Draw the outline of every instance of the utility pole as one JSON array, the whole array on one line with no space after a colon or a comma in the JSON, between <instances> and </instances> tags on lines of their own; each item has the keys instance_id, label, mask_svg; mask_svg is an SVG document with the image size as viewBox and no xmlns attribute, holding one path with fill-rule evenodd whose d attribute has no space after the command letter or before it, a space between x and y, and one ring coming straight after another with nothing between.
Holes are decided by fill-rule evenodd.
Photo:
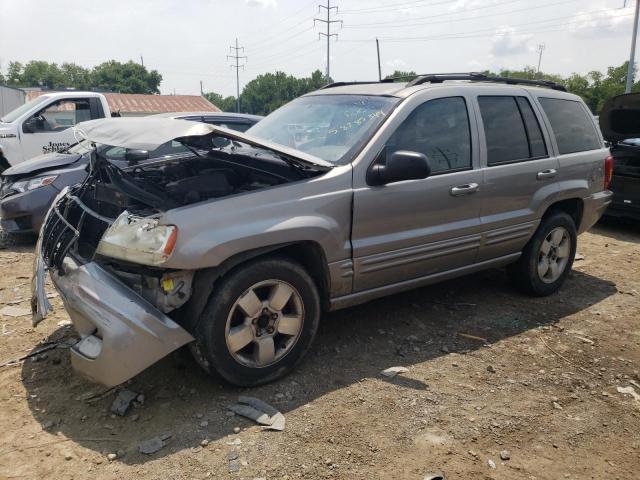
<instances>
[{"instance_id":1,"label":"utility pole","mask_svg":"<svg viewBox=\"0 0 640 480\"><path fill-rule=\"evenodd\" d=\"M638 21L640 6L640 0L636 0L634 20L631 47L626 80L625 93L630 93L632 86L634 74L635 58L635 51L637 35L638 25ZM626 0L625 5L626 7Z\"/></svg>"},{"instance_id":2,"label":"utility pole","mask_svg":"<svg viewBox=\"0 0 640 480\"><path fill-rule=\"evenodd\" d=\"M546 47L547 46L543 43L544 44L538 44L537 47L537 51L539 55L538 65L537 67L537 71L538 75L540 73L540 69L542 54Z\"/></svg>"},{"instance_id":3,"label":"utility pole","mask_svg":"<svg viewBox=\"0 0 640 480\"><path fill-rule=\"evenodd\" d=\"M377 58L378 68L379 78L380 82L382 80L381 71L380 51L379 46L379 41L377 37L376 40Z\"/></svg>"},{"instance_id":4,"label":"utility pole","mask_svg":"<svg viewBox=\"0 0 640 480\"><path fill-rule=\"evenodd\" d=\"M236 101L236 109L237 113L240 113L240 102L239 79L239 69L242 68L244 69L244 65L242 65L238 62L242 59L248 60L248 56L239 56L238 54L241 49L244 53L244 47L238 47L238 40L236 37L235 43L235 47L231 45L230 49L235 53L232 55L227 55L227 59L234 59L235 63L229 66L236 69L236 87L237 92Z\"/></svg>"},{"instance_id":5,"label":"utility pole","mask_svg":"<svg viewBox=\"0 0 640 480\"><path fill-rule=\"evenodd\" d=\"M203 82L204 81L200 80L200 90L201 96L204 96L203 87Z\"/></svg>"},{"instance_id":6,"label":"utility pole","mask_svg":"<svg viewBox=\"0 0 640 480\"><path fill-rule=\"evenodd\" d=\"M318 5L319 9L319 14L324 8L326 11L326 19L314 18L314 27L317 22L325 23L327 29L326 33L322 32L319 32L319 38L325 36L327 40L327 55L326 76L326 80L328 84L330 81L330 39L332 36L337 38L339 36L336 34L331 32L331 25L334 23L340 23L342 27L342 20L331 20L331 10L338 11L338 6L330 6L330 0L328 0L326 5Z\"/></svg>"},{"instance_id":7,"label":"utility pole","mask_svg":"<svg viewBox=\"0 0 640 480\"><path fill-rule=\"evenodd\" d=\"M143 57L144 56L140 55L141 64L144 68L144 64Z\"/></svg>"}]
</instances>

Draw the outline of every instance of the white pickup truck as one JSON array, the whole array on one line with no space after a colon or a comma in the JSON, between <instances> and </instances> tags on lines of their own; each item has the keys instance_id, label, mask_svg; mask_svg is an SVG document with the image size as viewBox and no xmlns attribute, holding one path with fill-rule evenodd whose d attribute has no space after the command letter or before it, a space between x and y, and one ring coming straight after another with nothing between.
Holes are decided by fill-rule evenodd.
<instances>
[{"instance_id":1,"label":"white pickup truck","mask_svg":"<svg viewBox=\"0 0 640 480\"><path fill-rule=\"evenodd\" d=\"M76 142L72 127L78 123L89 120L110 117L111 113L105 96L99 93L91 92L59 92L41 95L10 112L0 119L0 172L9 167L41 154L63 150Z\"/></svg>"}]
</instances>

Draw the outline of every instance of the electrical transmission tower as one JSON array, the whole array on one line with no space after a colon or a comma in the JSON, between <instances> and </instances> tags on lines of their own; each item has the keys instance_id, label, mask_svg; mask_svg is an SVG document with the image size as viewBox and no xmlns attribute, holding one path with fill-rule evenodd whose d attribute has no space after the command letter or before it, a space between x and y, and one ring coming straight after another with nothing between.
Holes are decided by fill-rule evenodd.
<instances>
[{"instance_id":1,"label":"electrical transmission tower","mask_svg":"<svg viewBox=\"0 0 640 480\"><path fill-rule=\"evenodd\" d=\"M227 59L233 59L235 63L229 66L236 69L236 87L237 92L236 101L236 109L237 113L240 113L240 102L239 79L239 69L242 68L244 69L244 65L239 63L242 59L246 60L249 58L246 56L240 56L239 54L240 50L244 52L244 47L238 47L238 40L236 37L235 43L235 47L230 45L230 49L235 53L232 55L227 55Z\"/></svg>"},{"instance_id":2,"label":"electrical transmission tower","mask_svg":"<svg viewBox=\"0 0 640 480\"><path fill-rule=\"evenodd\" d=\"M538 44L536 49L539 55L538 65L537 67L537 71L538 75L540 73L540 69L542 54L546 47L547 46L543 43L544 44Z\"/></svg>"},{"instance_id":3,"label":"electrical transmission tower","mask_svg":"<svg viewBox=\"0 0 640 480\"><path fill-rule=\"evenodd\" d=\"M332 36L337 38L339 34L331 33L331 25L335 23L340 23L342 27L343 20L331 20L331 10L339 11L337 6L331 6L330 1L331 0L327 0L327 5L318 5L319 9L319 14L324 8L326 11L326 19L318 18L314 18L314 27L317 21L326 24L326 33L322 32L319 32L319 38L325 35L327 43L327 49L326 51L327 55L326 76L326 80L328 84L331 80L330 79L330 39Z\"/></svg>"}]
</instances>

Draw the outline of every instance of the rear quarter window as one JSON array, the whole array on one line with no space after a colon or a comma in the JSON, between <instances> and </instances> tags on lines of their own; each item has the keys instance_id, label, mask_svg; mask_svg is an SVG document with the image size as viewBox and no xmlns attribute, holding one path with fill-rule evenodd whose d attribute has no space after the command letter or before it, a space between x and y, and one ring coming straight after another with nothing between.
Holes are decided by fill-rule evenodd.
<instances>
[{"instance_id":1,"label":"rear quarter window","mask_svg":"<svg viewBox=\"0 0 640 480\"><path fill-rule=\"evenodd\" d=\"M603 147L592 120L585 107L580 102L572 100L542 97L538 99L550 123L557 142L558 148L560 154L565 154L585 151L599 149Z\"/></svg>"}]
</instances>

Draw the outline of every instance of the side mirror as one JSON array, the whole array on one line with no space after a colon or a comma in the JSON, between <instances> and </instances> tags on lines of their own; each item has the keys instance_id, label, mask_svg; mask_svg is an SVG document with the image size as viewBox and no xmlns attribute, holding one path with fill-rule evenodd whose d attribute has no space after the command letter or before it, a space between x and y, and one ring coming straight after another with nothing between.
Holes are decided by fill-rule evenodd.
<instances>
[{"instance_id":1,"label":"side mirror","mask_svg":"<svg viewBox=\"0 0 640 480\"><path fill-rule=\"evenodd\" d=\"M367 180L370 185L383 185L401 181L427 178L431 174L431 170L427 156L425 154L412 151L400 150L395 152L388 157L385 163L377 163L370 169L367 175Z\"/></svg>"},{"instance_id":2,"label":"side mirror","mask_svg":"<svg viewBox=\"0 0 640 480\"><path fill-rule=\"evenodd\" d=\"M149 153L147 150L135 149L127 149L125 153L125 160L129 162L130 165L133 165L141 161L147 160L149 157Z\"/></svg>"}]
</instances>

